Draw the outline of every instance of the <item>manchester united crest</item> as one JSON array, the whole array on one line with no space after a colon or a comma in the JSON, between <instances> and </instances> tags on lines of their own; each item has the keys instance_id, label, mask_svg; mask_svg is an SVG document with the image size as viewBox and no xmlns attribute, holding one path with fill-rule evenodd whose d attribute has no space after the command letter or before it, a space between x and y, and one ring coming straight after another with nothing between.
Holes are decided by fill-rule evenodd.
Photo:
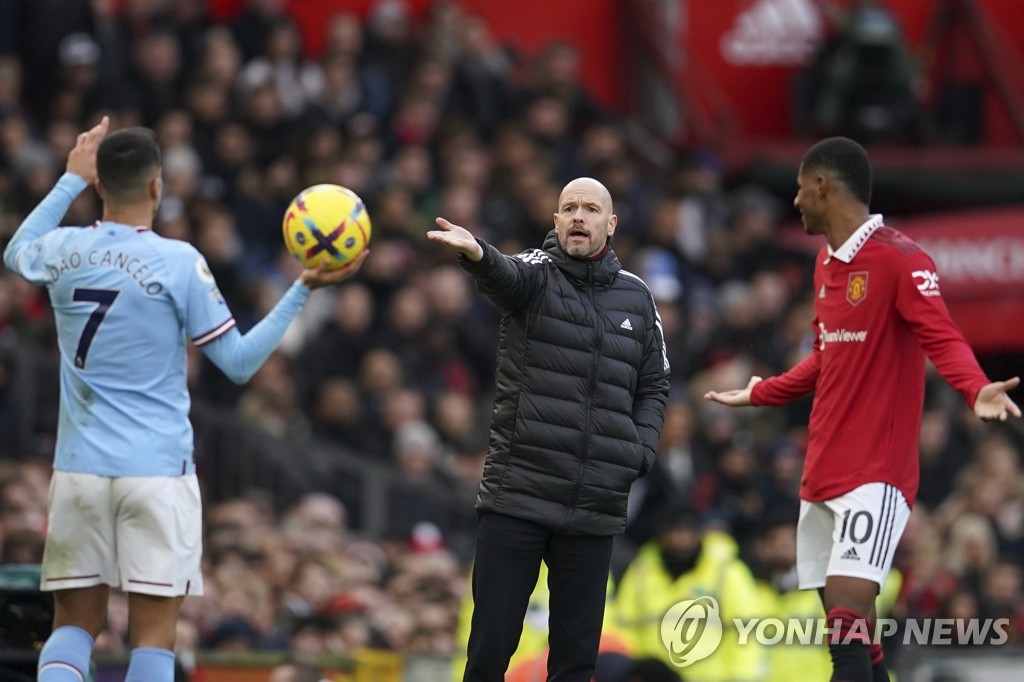
<instances>
[{"instance_id":1,"label":"manchester united crest","mask_svg":"<svg viewBox=\"0 0 1024 682\"><path fill-rule=\"evenodd\" d=\"M866 298L868 285L868 277L869 273L866 271L858 271L849 274L846 299L851 305L855 306L859 304Z\"/></svg>"}]
</instances>

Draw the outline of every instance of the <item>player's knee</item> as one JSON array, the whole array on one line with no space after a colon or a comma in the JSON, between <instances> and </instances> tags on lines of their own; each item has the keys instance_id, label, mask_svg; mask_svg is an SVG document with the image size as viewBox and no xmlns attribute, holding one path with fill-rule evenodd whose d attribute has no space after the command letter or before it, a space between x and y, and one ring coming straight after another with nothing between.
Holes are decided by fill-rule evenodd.
<instances>
[{"instance_id":1,"label":"player's knee","mask_svg":"<svg viewBox=\"0 0 1024 682\"><path fill-rule=\"evenodd\" d=\"M161 597L138 594L129 594L130 617L129 640L131 648L144 647L158 649L173 649L174 645L178 612L182 601L182 597Z\"/></svg>"},{"instance_id":2,"label":"player's knee","mask_svg":"<svg viewBox=\"0 0 1024 682\"><path fill-rule=\"evenodd\" d=\"M857 578L834 576L830 576L826 583L823 600L826 611L834 609L846 609L869 617L873 611L875 600L879 591L879 585L872 581Z\"/></svg>"},{"instance_id":3,"label":"player's knee","mask_svg":"<svg viewBox=\"0 0 1024 682\"><path fill-rule=\"evenodd\" d=\"M54 614L53 625L54 629L64 626L73 626L82 629L95 639L102 630L106 620L108 592L107 587L103 585L86 588L67 590L59 590L54 592Z\"/></svg>"},{"instance_id":4,"label":"player's knee","mask_svg":"<svg viewBox=\"0 0 1024 682\"><path fill-rule=\"evenodd\" d=\"M174 649L176 629L176 618L162 621L152 621L143 626L131 625L129 635L129 644L132 649L141 648L166 649L170 650Z\"/></svg>"}]
</instances>

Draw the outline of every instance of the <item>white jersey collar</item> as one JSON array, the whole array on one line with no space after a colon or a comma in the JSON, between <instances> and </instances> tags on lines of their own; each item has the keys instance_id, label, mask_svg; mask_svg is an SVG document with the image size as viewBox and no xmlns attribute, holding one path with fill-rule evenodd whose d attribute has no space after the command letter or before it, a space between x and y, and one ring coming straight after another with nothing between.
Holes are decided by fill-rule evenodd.
<instances>
[{"instance_id":1,"label":"white jersey collar","mask_svg":"<svg viewBox=\"0 0 1024 682\"><path fill-rule=\"evenodd\" d=\"M878 227L883 225L883 214L871 214L868 220L859 227L838 249L833 250L831 246L827 246L828 256L825 261L826 265L833 258L847 264L851 263L858 252Z\"/></svg>"}]
</instances>

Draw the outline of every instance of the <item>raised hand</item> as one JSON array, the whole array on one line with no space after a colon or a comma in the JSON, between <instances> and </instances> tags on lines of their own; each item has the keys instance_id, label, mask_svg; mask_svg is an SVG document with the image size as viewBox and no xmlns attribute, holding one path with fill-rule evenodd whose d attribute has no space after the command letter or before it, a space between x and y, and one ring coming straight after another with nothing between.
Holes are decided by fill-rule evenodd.
<instances>
[{"instance_id":1,"label":"raised hand","mask_svg":"<svg viewBox=\"0 0 1024 682\"><path fill-rule=\"evenodd\" d=\"M427 231L427 238L444 244L466 255L467 259L473 262L479 262L483 256L483 249L470 232L462 227L453 224L443 218L439 217L434 221L443 229Z\"/></svg>"},{"instance_id":2,"label":"raised hand","mask_svg":"<svg viewBox=\"0 0 1024 682\"><path fill-rule=\"evenodd\" d=\"M763 379L757 376L753 376L749 381L746 387L742 389L736 389L723 392L709 391L704 395L704 399L730 406L738 407L751 405L751 392L753 387Z\"/></svg>"},{"instance_id":3,"label":"raised hand","mask_svg":"<svg viewBox=\"0 0 1024 682\"><path fill-rule=\"evenodd\" d=\"M107 133L109 126L109 117L104 116L98 124L86 132L79 134L76 144L69 154L66 171L80 176L90 185L95 183L97 179L96 159L98 148Z\"/></svg>"},{"instance_id":4,"label":"raised hand","mask_svg":"<svg viewBox=\"0 0 1024 682\"><path fill-rule=\"evenodd\" d=\"M1008 391L1012 390L1020 384L1020 377L1014 377L1005 381L999 381L988 384L981 389L976 398L973 409L975 414L984 421L1006 421L1009 415L1020 418L1022 414L1020 409L1008 395Z\"/></svg>"},{"instance_id":5,"label":"raised hand","mask_svg":"<svg viewBox=\"0 0 1024 682\"><path fill-rule=\"evenodd\" d=\"M300 275L299 280L310 289L316 289L331 285L337 284L351 277L359 270L369 253L369 249L364 249L355 259L340 268L329 269L325 263L321 263L316 269L305 269Z\"/></svg>"}]
</instances>

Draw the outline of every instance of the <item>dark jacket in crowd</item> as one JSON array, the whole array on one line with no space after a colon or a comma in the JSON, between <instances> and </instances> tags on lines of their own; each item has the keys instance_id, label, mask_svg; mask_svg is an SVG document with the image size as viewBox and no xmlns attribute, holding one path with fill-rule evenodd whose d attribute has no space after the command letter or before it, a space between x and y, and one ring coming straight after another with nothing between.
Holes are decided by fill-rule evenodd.
<instances>
[{"instance_id":1,"label":"dark jacket in crowd","mask_svg":"<svg viewBox=\"0 0 1024 682\"><path fill-rule=\"evenodd\" d=\"M483 241L484 257L474 264L461 257L461 265L476 279L479 289L503 311L499 335L498 364L489 448L476 505L477 511L492 511L540 523L559 533L608 536L624 531L629 485L650 469L663 420L669 385L669 369L660 320L650 291L638 277L621 269L617 256L609 249L597 260L574 259L563 251L553 230L546 238L543 250L535 249L507 257Z\"/></svg>"}]
</instances>

